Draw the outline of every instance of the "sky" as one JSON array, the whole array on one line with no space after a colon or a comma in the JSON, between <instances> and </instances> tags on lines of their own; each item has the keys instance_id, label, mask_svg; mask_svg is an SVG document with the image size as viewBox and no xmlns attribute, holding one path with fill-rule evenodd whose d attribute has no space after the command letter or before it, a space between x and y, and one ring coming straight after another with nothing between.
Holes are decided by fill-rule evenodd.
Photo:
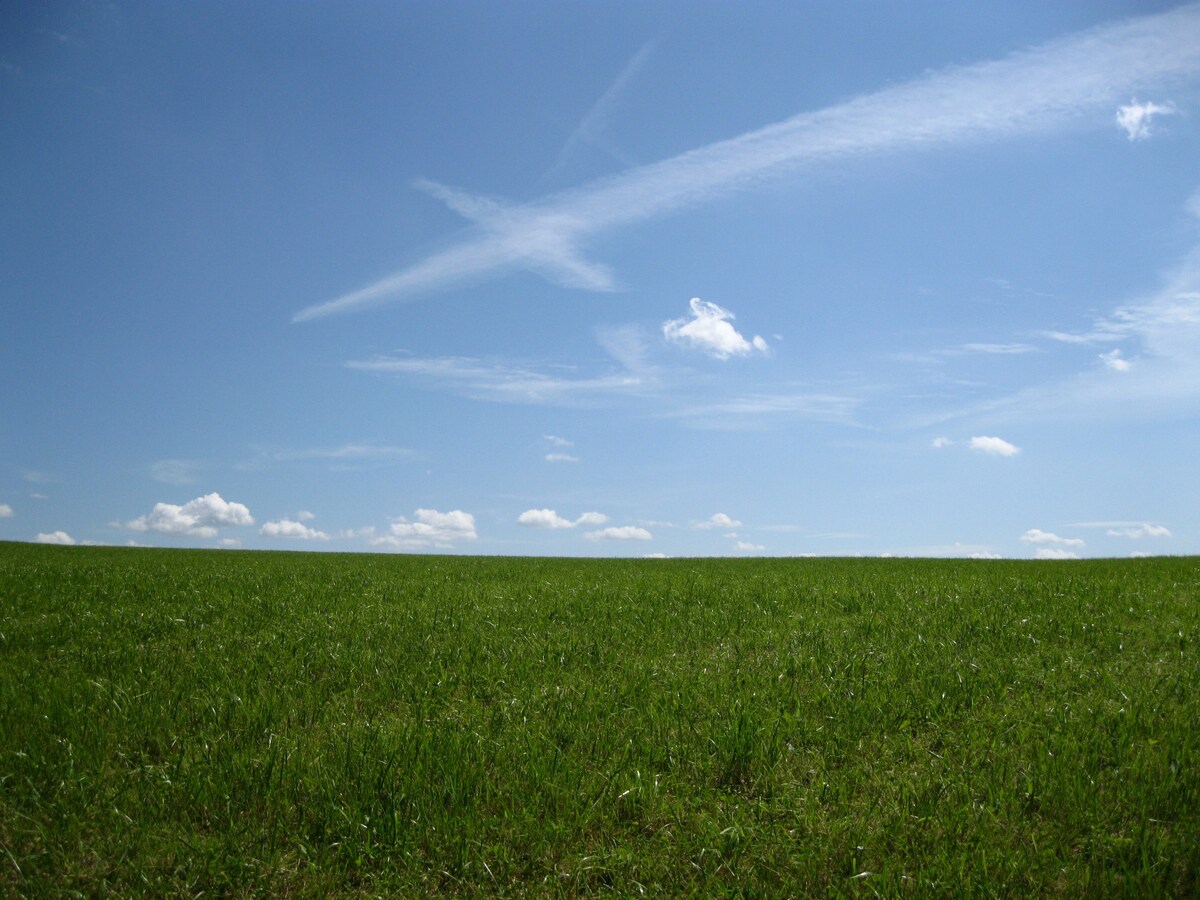
<instances>
[{"instance_id":1,"label":"sky","mask_svg":"<svg viewBox=\"0 0 1200 900\"><path fill-rule=\"evenodd\" d=\"M1052 559L1200 553L1200 4L1107 0L936 2L390 2L0 3L0 540L174 547L569 556L914 556Z\"/></svg>"}]
</instances>

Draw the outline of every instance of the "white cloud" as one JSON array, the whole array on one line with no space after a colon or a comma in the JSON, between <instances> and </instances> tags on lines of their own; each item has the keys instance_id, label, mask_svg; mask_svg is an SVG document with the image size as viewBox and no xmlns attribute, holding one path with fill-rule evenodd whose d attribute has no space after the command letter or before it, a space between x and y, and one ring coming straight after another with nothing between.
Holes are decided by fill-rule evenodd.
<instances>
[{"instance_id":1,"label":"white cloud","mask_svg":"<svg viewBox=\"0 0 1200 900\"><path fill-rule=\"evenodd\" d=\"M0 504L0 518L10 518L14 516L14 512L11 506L7 504Z\"/></svg>"},{"instance_id":2,"label":"white cloud","mask_svg":"<svg viewBox=\"0 0 1200 900\"><path fill-rule=\"evenodd\" d=\"M544 440L556 447L567 448L574 446L573 441L554 435L548 435L544 435Z\"/></svg>"},{"instance_id":3,"label":"white cloud","mask_svg":"<svg viewBox=\"0 0 1200 900\"><path fill-rule=\"evenodd\" d=\"M514 403L571 405L610 395L635 393L646 387L646 377L628 371L589 378L566 377L562 374L550 374L529 368L462 357L413 358L409 357L378 357L370 360L346 362L347 368L382 374L411 375L459 388L466 396L478 399Z\"/></svg>"},{"instance_id":4,"label":"white cloud","mask_svg":"<svg viewBox=\"0 0 1200 900\"><path fill-rule=\"evenodd\" d=\"M182 534L199 537L216 537L219 527L253 525L254 521L248 508L241 503L225 501L218 493L214 492L192 500L182 506L158 502L150 514L141 516L125 524L129 529L140 532L152 531L167 534Z\"/></svg>"},{"instance_id":5,"label":"white cloud","mask_svg":"<svg viewBox=\"0 0 1200 900\"><path fill-rule=\"evenodd\" d=\"M1151 121L1154 116L1172 114L1176 111L1173 105L1169 103L1160 105L1152 102L1138 103L1135 98L1131 103L1120 107L1116 115L1116 122L1126 133L1129 141L1144 140L1151 135Z\"/></svg>"},{"instance_id":6,"label":"white cloud","mask_svg":"<svg viewBox=\"0 0 1200 900\"><path fill-rule=\"evenodd\" d=\"M305 525L301 522L285 518L280 520L266 522L259 531L263 536L296 538L306 540L329 540L330 536L324 532L317 530Z\"/></svg>"},{"instance_id":7,"label":"white cloud","mask_svg":"<svg viewBox=\"0 0 1200 900\"><path fill-rule=\"evenodd\" d=\"M975 436L970 438L969 445L970 449L991 455L1010 457L1020 453L1020 448L1001 438L992 436Z\"/></svg>"},{"instance_id":8,"label":"white cloud","mask_svg":"<svg viewBox=\"0 0 1200 900\"><path fill-rule=\"evenodd\" d=\"M573 528L575 523L560 516L553 509L529 509L520 514L518 518L518 524L533 527L539 527L555 529L564 528Z\"/></svg>"},{"instance_id":9,"label":"white cloud","mask_svg":"<svg viewBox=\"0 0 1200 900\"><path fill-rule=\"evenodd\" d=\"M931 446L936 449L940 449L951 445L954 443L951 439L944 437L937 437L931 442Z\"/></svg>"},{"instance_id":10,"label":"white cloud","mask_svg":"<svg viewBox=\"0 0 1200 900\"><path fill-rule=\"evenodd\" d=\"M742 552L761 552L766 550L765 546L738 540L734 546L735 550Z\"/></svg>"},{"instance_id":11,"label":"white cloud","mask_svg":"<svg viewBox=\"0 0 1200 900\"><path fill-rule=\"evenodd\" d=\"M68 545L74 545L77 543L67 532L59 530L51 533L38 533L34 540L37 543L45 544Z\"/></svg>"},{"instance_id":12,"label":"white cloud","mask_svg":"<svg viewBox=\"0 0 1200 900\"><path fill-rule=\"evenodd\" d=\"M471 195L425 181L417 185L477 225L472 236L393 275L295 314L295 322L365 307L519 269L532 270L557 283L590 290L613 290L617 284L607 268L582 258L583 244L605 233L789 175L852 157L918 148L931 149L1094 121L1087 114L1110 110L1135 90L1147 90L1200 68L1200 8L1186 7L1093 29L997 60L943 71L692 150L678 156L519 205Z\"/></svg>"},{"instance_id":13,"label":"white cloud","mask_svg":"<svg viewBox=\"0 0 1200 900\"><path fill-rule=\"evenodd\" d=\"M227 537L220 540L218 544L219 547L227 549L234 549L240 547L242 543L241 539Z\"/></svg>"},{"instance_id":14,"label":"white cloud","mask_svg":"<svg viewBox=\"0 0 1200 900\"><path fill-rule=\"evenodd\" d=\"M1020 539L1023 543L1038 544L1046 544L1064 547L1073 547L1082 548L1086 543L1081 539L1063 538L1053 533L1034 528L1029 530L1022 535Z\"/></svg>"},{"instance_id":15,"label":"white cloud","mask_svg":"<svg viewBox=\"0 0 1200 900\"><path fill-rule=\"evenodd\" d=\"M653 553L644 554L642 558L647 559L665 559L669 558L666 553L658 552Z\"/></svg>"},{"instance_id":16,"label":"white cloud","mask_svg":"<svg viewBox=\"0 0 1200 900\"><path fill-rule=\"evenodd\" d=\"M1036 550L1034 558L1042 560L1062 560L1079 559L1078 554L1067 550L1055 547L1050 549L1044 547Z\"/></svg>"},{"instance_id":17,"label":"white cloud","mask_svg":"<svg viewBox=\"0 0 1200 900\"><path fill-rule=\"evenodd\" d=\"M534 527L539 527L555 529L565 529L574 528L581 525L600 525L608 521L608 517L601 513L592 511L586 512L573 521L560 516L553 509L528 509L518 517L518 524Z\"/></svg>"},{"instance_id":18,"label":"white cloud","mask_svg":"<svg viewBox=\"0 0 1200 900\"><path fill-rule=\"evenodd\" d=\"M558 174L579 146L584 143L592 145L628 165L630 160L602 137L620 97L649 57L654 47L654 41L645 43L624 68L616 79L585 115L566 141L555 164L542 178L549 178Z\"/></svg>"},{"instance_id":19,"label":"white cloud","mask_svg":"<svg viewBox=\"0 0 1200 900\"><path fill-rule=\"evenodd\" d=\"M739 527L744 523L734 519L722 512L718 512L706 520L695 525L697 529L727 528L734 528Z\"/></svg>"},{"instance_id":20,"label":"white cloud","mask_svg":"<svg viewBox=\"0 0 1200 900\"><path fill-rule=\"evenodd\" d=\"M400 549L417 549L434 547L446 549L453 547L456 542L477 539L474 516L458 509L443 513L433 509L417 509L414 514L416 521L412 522L404 518L392 523L387 534L370 540L372 546L388 546Z\"/></svg>"},{"instance_id":21,"label":"white cloud","mask_svg":"<svg viewBox=\"0 0 1200 900\"><path fill-rule=\"evenodd\" d=\"M1106 353L1099 354L1099 357L1103 362L1106 367L1115 371L1124 372L1130 370L1132 363L1122 357L1122 351L1119 349L1114 349Z\"/></svg>"},{"instance_id":22,"label":"white cloud","mask_svg":"<svg viewBox=\"0 0 1200 900\"><path fill-rule=\"evenodd\" d=\"M570 454L558 453L547 453L544 458L547 462L579 462L579 458Z\"/></svg>"},{"instance_id":23,"label":"white cloud","mask_svg":"<svg viewBox=\"0 0 1200 900\"><path fill-rule=\"evenodd\" d=\"M585 533L584 537L590 540L630 540L647 541L652 539L652 534L646 529L635 526L622 526L618 527L610 527L595 531Z\"/></svg>"},{"instance_id":24,"label":"white cloud","mask_svg":"<svg viewBox=\"0 0 1200 900\"><path fill-rule=\"evenodd\" d=\"M756 336L751 344L732 325L733 313L716 304L694 297L690 302L692 316L666 321L662 327L662 332L668 340L698 349L716 358L723 360L735 355L743 356L751 353L755 349L765 353L769 348L761 337Z\"/></svg>"},{"instance_id":25,"label":"white cloud","mask_svg":"<svg viewBox=\"0 0 1200 900\"><path fill-rule=\"evenodd\" d=\"M1126 537L1134 539L1140 539L1146 537L1172 537L1171 531L1164 526L1148 523L1141 523L1131 526L1112 527L1106 530L1106 535L1117 537Z\"/></svg>"},{"instance_id":26,"label":"white cloud","mask_svg":"<svg viewBox=\"0 0 1200 900\"><path fill-rule=\"evenodd\" d=\"M1003 556L998 554L987 551L978 551L970 554L968 558L972 559L987 560L994 560L1003 559Z\"/></svg>"},{"instance_id":27,"label":"white cloud","mask_svg":"<svg viewBox=\"0 0 1200 900\"><path fill-rule=\"evenodd\" d=\"M172 485L185 485L194 483L196 471L201 466L197 461L183 459L164 459L153 463L150 467L150 475L153 480Z\"/></svg>"},{"instance_id":28,"label":"white cloud","mask_svg":"<svg viewBox=\"0 0 1200 900\"><path fill-rule=\"evenodd\" d=\"M296 515L296 519L301 522L310 521L316 518L315 514L306 510L301 510Z\"/></svg>"},{"instance_id":29,"label":"white cloud","mask_svg":"<svg viewBox=\"0 0 1200 900\"><path fill-rule=\"evenodd\" d=\"M1134 551L1129 554L1130 558L1149 558L1153 556L1153 554L1145 551Z\"/></svg>"}]
</instances>

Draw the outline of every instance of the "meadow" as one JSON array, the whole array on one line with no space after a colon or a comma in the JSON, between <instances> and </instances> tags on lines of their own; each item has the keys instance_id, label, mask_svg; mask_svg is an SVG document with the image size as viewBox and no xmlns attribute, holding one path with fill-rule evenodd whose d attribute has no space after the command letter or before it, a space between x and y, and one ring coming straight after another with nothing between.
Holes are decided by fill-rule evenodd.
<instances>
[{"instance_id":1,"label":"meadow","mask_svg":"<svg viewBox=\"0 0 1200 900\"><path fill-rule=\"evenodd\" d=\"M1200 861L1200 558L1052 562L872 559L588 560L161 550L0 544L0 895L41 897L82 894L387 895L1064 895L1143 896L1196 894Z\"/></svg>"}]
</instances>

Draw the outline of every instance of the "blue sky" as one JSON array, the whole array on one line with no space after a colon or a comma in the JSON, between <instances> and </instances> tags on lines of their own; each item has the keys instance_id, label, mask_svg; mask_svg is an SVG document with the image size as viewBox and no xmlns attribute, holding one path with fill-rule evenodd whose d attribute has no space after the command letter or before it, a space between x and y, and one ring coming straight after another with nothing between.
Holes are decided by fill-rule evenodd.
<instances>
[{"instance_id":1,"label":"blue sky","mask_svg":"<svg viewBox=\"0 0 1200 900\"><path fill-rule=\"evenodd\" d=\"M176 546L586 556L867 555L1049 557L1200 553L1200 6L1144 2L1005 3L968 3L53 3L0 3L0 393L0 540Z\"/></svg>"}]
</instances>

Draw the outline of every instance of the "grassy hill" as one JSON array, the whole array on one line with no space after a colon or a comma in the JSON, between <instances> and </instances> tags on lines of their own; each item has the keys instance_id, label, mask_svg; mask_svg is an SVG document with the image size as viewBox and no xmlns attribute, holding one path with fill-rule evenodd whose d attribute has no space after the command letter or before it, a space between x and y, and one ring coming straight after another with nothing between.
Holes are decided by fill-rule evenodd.
<instances>
[{"instance_id":1,"label":"grassy hill","mask_svg":"<svg viewBox=\"0 0 1200 900\"><path fill-rule=\"evenodd\" d=\"M1200 859L1200 558L1044 562L917 560L577 560L149 550L0 544L0 893L522 894L979 894L1144 895L1196 893Z\"/></svg>"}]
</instances>

